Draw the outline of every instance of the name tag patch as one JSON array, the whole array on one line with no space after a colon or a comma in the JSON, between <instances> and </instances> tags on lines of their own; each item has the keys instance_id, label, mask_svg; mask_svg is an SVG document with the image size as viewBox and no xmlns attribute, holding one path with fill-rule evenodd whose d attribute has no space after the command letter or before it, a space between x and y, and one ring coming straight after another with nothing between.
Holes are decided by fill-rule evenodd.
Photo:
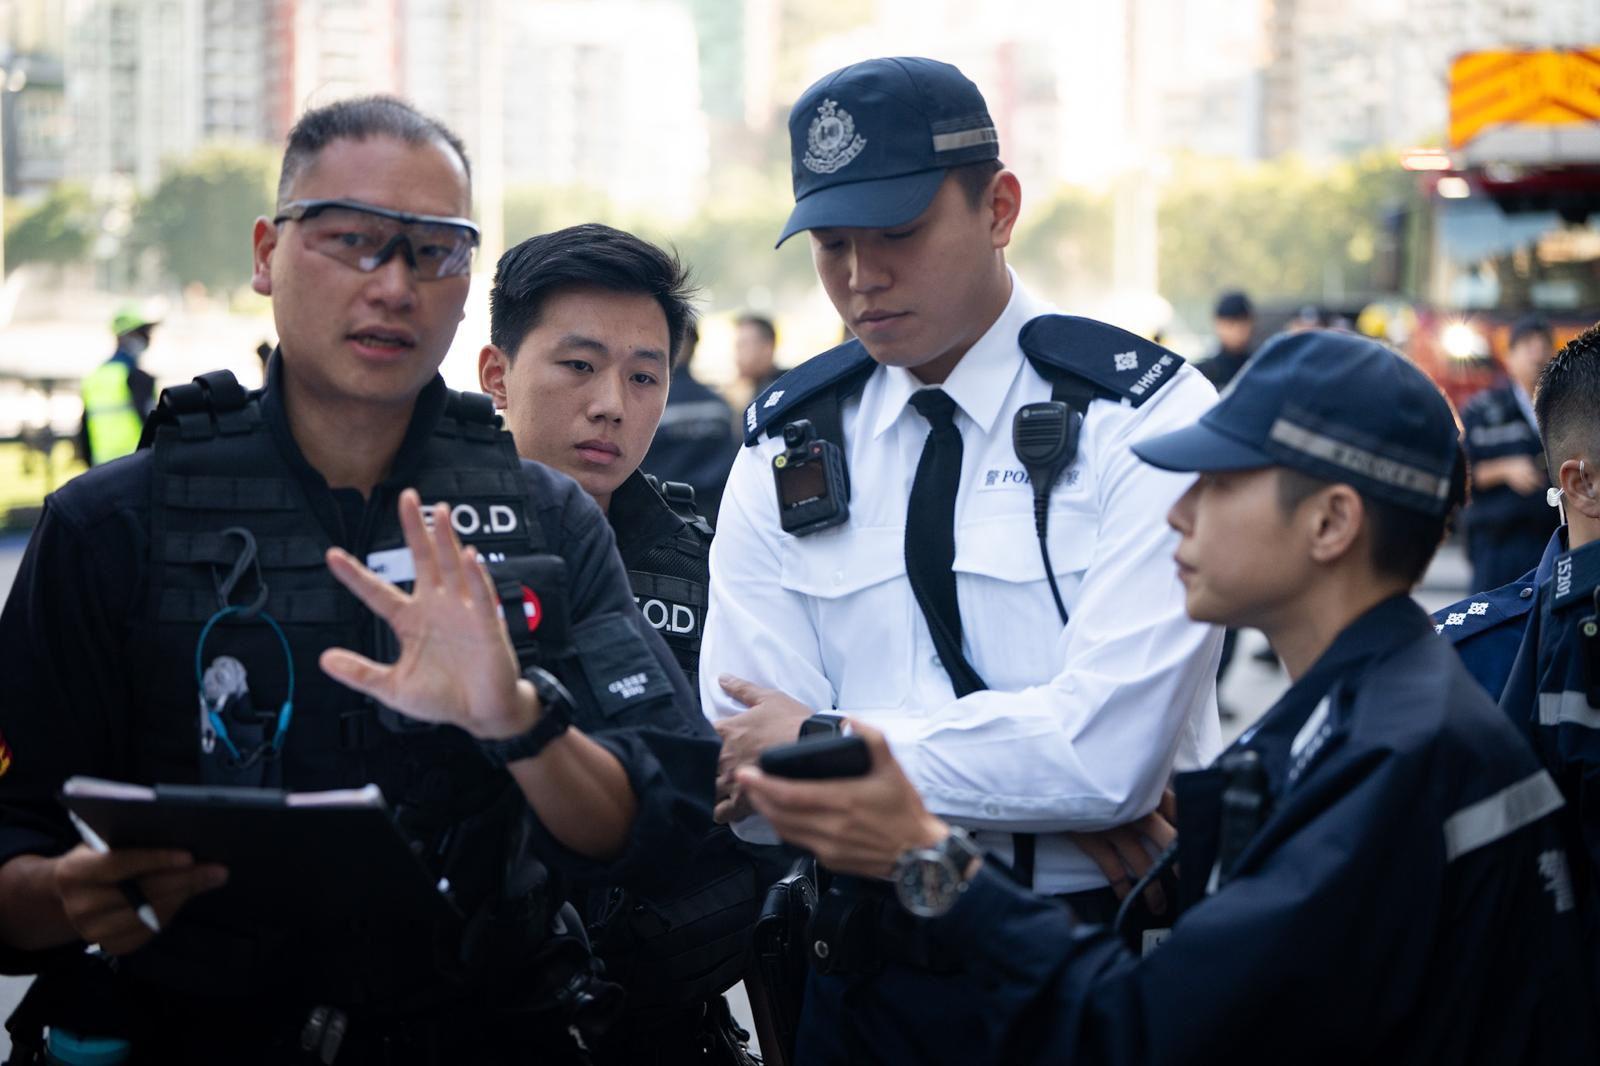
<instances>
[{"instance_id":1,"label":"name tag patch","mask_svg":"<svg viewBox=\"0 0 1600 1066\"><path fill-rule=\"evenodd\" d=\"M1020 467L992 467L985 470L977 487L978 491L1031 490L1031 482L1027 470ZM1081 479L1081 469L1074 467L1062 473L1054 486L1054 491L1070 490L1079 486Z\"/></svg>"},{"instance_id":2,"label":"name tag patch","mask_svg":"<svg viewBox=\"0 0 1600 1066\"><path fill-rule=\"evenodd\" d=\"M414 558L409 548L402 547L369 553L365 561L367 568L380 577L392 584L397 584L414 582L416 574Z\"/></svg>"}]
</instances>

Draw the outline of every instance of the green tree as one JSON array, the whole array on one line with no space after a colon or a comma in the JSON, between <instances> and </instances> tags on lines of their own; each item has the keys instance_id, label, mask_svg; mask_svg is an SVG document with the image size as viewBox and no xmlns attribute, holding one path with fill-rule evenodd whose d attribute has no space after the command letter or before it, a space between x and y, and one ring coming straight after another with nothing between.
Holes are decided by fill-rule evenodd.
<instances>
[{"instance_id":1,"label":"green tree","mask_svg":"<svg viewBox=\"0 0 1600 1066\"><path fill-rule=\"evenodd\" d=\"M181 286L197 282L214 291L228 291L249 281L252 264L236 236L248 232L255 217L272 212L277 162L275 154L266 148L220 144L205 147L190 158L171 167L148 198L137 208L132 237L134 249L155 248L166 274Z\"/></svg>"},{"instance_id":2,"label":"green tree","mask_svg":"<svg viewBox=\"0 0 1600 1066\"><path fill-rule=\"evenodd\" d=\"M30 262L58 265L79 261L87 255L97 229L97 219L88 191L81 186L69 182L54 185L43 200L30 207L8 205L5 239L5 257L8 269Z\"/></svg>"},{"instance_id":3,"label":"green tree","mask_svg":"<svg viewBox=\"0 0 1600 1066\"><path fill-rule=\"evenodd\" d=\"M1354 303L1379 294L1387 281L1381 260L1388 236L1384 231L1384 215L1398 205L1417 202L1415 183L1388 154L1379 152L1319 169L1291 156L1255 164L1187 157L1179 160L1160 202L1160 280L1162 292L1189 321L1204 321L1218 290L1242 287L1259 300L1285 302L1346 300Z\"/></svg>"}]
</instances>

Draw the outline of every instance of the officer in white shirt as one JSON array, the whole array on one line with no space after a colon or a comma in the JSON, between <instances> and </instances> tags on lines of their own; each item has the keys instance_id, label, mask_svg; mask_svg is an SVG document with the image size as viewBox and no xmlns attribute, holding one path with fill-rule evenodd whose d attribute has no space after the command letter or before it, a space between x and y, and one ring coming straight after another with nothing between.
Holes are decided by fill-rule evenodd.
<instances>
[{"instance_id":1,"label":"officer in white shirt","mask_svg":"<svg viewBox=\"0 0 1600 1066\"><path fill-rule=\"evenodd\" d=\"M1221 631L1189 621L1171 559L1178 539L1163 521L1186 481L1139 462L1131 443L1193 422L1216 398L1205 378L1167 350L1105 324L1060 315L1028 293L1003 260L1022 200L1019 181L998 162L998 138L981 94L956 68L923 58L863 61L827 76L804 93L789 116L796 206L779 241L808 230L819 278L856 340L807 362L757 396L743 416L747 439L726 487L712 551L710 604L702 653L703 706L725 740L718 813L750 839L772 839L736 793L731 773L769 746L793 740L814 711L860 718L880 728L931 810L961 826L1040 893L1064 896L1088 920L1108 920L1116 901L1107 874L1068 835L1122 827L1152 813L1173 770L1204 766L1220 749L1214 682ZM852 1030L850 997L870 997L875 1018L900 1017L921 1046L984 1048L983 1024L955 960L941 958L878 886L841 879L821 905L818 922L843 923L852 950L815 960L800 1031L800 1062L873 1062L877 1036ZM1149 861L1120 843L1129 877Z\"/></svg>"}]
</instances>

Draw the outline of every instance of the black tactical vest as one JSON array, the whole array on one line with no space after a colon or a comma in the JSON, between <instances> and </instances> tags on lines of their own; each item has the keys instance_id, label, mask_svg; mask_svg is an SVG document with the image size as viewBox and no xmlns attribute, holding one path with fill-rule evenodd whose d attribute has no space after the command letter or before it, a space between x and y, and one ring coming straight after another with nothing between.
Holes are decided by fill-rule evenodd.
<instances>
[{"instance_id":1,"label":"black tactical vest","mask_svg":"<svg viewBox=\"0 0 1600 1066\"><path fill-rule=\"evenodd\" d=\"M645 480L681 523L675 532L637 545L619 538L619 548L636 601L647 622L661 635L686 677L699 707L698 669L708 598L711 528L694 509L692 487L676 482L659 483L647 475Z\"/></svg>"},{"instance_id":2,"label":"black tactical vest","mask_svg":"<svg viewBox=\"0 0 1600 1066\"><path fill-rule=\"evenodd\" d=\"M398 1001L408 989L441 987L440 975L468 980L485 969L525 968L542 941L556 897L544 867L526 848L528 805L509 775L490 766L466 732L411 722L329 679L317 665L324 648L345 647L384 662L398 655L393 633L332 578L323 559L330 542L295 471L263 419L259 401L223 371L166 391L144 434L153 454L147 666L131 702L134 740L123 775L141 782L238 784L313 790L377 783L429 870L448 880L462 919L446 928L278 928L263 919L240 929L237 917L204 895L191 902L180 922L126 962L128 972L180 988L225 972L238 976L237 993L289 984L299 994L329 1002ZM529 513L518 457L486 397L451 392L410 480L426 505L446 500L458 535L488 558L523 666L570 656L565 561L546 552L540 528ZM259 607L277 621L290 647L294 673L292 720L280 755L241 770L201 750L197 672L224 654L243 663L261 728L234 723L245 740L269 736L288 691L288 667L277 633L261 620L230 616L217 621L197 655L202 628L227 604ZM375 571L408 583L409 556L392 502L366 510L367 528L351 539ZM237 568L248 539L256 558Z\"/></svg>"}]
</instances>

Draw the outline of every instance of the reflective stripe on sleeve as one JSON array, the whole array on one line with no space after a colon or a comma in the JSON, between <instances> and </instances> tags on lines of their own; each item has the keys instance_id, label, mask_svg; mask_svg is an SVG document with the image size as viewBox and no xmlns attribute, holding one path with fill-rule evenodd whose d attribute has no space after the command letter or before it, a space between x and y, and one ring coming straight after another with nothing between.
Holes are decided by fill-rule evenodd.
<instances>
[{"instance_id":1,"label":"reflective stripe on sleeve","mask_svg":"<svg viewBox=\"0 0 1600 1066\"><path fill-rule=\"evenodd\" d=\"M1569 690L1555 693L1546 692L1539 695L1539 724L1546 726L1554 726L1562 724L1573 724L1592 729L1600 729L1600 710L1590 706L1586 693Z\"/></svg>"},{"instance_id":2,"label":"reflective stripe on sleeve","mask_svg":"<svg viewBox=\"0 0 1600 1066\"><path fill-rule=\"evenodd\" d=\"M1443 826L1447 863L1478 849L1498 841L1560 808L1564 801L1558 788L1547 772L1542 770L1482 800L1465 807L1447 818Z\"/></svg>"}]
</instances>

